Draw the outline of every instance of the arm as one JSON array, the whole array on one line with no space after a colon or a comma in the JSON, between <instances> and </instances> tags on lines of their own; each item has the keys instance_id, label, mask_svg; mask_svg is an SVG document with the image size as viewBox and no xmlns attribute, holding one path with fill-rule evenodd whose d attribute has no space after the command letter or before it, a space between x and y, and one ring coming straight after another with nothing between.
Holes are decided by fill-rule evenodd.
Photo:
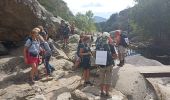
<instances>
[{"instance_id":1,"label":"arm","mask_svg":"<svg viewBox=\"0 0 170 100\"><path fill-rule=\"evenodd\" d=\"M90 52L86 53L83 53L84 49L83 51L83 48L80 48L80 53L79 54L82 58L82 56L92 54Z\"/></svg>"},{"instance_id":2,"label":"arm","mask_svg":"<svg viewBox=\"0 0 170 100\"><path fill-rule=\"evenodd\" d=\"M26 64L28 59L27 58L27 53L28 47L25 46L23 51L24 59L24 60Z\"/></svg>"},{"instance_id":3,"label":"arm","mask_svg":"<svg viewBox=\"0 0 170 100\"><path fill-rule=\"evenodd\" d=\"M117 58L117 56L115 48L113 45L110 45L111 52L112 54L112 58L115 59Z\"/></svg>"}]
</instances>

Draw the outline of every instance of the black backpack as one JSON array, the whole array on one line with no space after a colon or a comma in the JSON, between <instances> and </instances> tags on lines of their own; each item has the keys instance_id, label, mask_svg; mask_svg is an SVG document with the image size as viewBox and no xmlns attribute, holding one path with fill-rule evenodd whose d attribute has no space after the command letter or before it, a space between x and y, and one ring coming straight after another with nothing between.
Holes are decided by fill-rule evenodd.
<instances>
[{"instance_id":1,"label":"black backpack","mask_svg":"<svg viewBox=\"0 0 170 100\"><path fill-rule=\"evenodd\" d=\"M63 31L64 36L65 35L68 35L70 32L69 27L66 25Z\"/></svg>"},{"instance_id":2,"label":"black backpack","mask_svg":"<svg viewBox=\"0 0 170 100\"><path fill-rule=\"evenodd\" d=\"M128 35L122 34L120 36L120 45L122 45L122 46L127 48L129 45L129 40L127 36Z\"/></svg>"},{"instance_id":3,"label":"black backpack","mask_svg":"<svg viewBox=\"0 0 170 100\"><path fill-rule=\"evenodd\" d=\"M114 64L112 56L112 53L110 48L110 44L101 44L99 48L98 49L98 50L102 50L107 51L107 59L106 66L108 66ZM103 65L101 65L101 67L106 67Z\"/></svg>"}]
</instances>

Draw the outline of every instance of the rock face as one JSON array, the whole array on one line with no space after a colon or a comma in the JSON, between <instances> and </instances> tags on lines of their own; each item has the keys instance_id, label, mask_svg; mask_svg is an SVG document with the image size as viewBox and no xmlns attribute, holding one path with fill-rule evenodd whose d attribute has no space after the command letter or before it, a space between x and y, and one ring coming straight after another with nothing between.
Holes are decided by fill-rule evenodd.
<instances>
[{"instance_id":1,"label":"rock face","mask_svg":"<svg viewBox=\"0 0 170 100\"><path fill-rule=\"evenodd\" d=\"M38 25L42 25L46 27L51 35L52 32L53 33L55 33L56 29L51 19L53 16L52 14L48 12L45 8L41 6L37 0L2 0L0 3L0 41L19 41L23 40L26 35L29 34L30 30L34 27Z\"/></svg>"},{"instance_id":2,"label":"rock face","mask_svg":"<svg viewBox=\"0 0 170 100\"><path fill-rule=\"evenodd\" d=\"M0 43L0 55L3 55L8 54L8 50L4 47L4 45Z\"/></svg>"}]
</instances>

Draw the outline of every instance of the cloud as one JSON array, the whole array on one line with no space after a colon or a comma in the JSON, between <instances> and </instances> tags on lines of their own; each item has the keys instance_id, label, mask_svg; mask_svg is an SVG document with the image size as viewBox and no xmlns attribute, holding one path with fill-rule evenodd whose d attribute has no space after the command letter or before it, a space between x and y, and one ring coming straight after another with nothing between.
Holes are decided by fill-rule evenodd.
<instances>
[{"instance_id":1,"label":"cloud","mask_svg":"<svg viewBox=\"0 0 170 100\"><path fill-rule=\"evenodd\" d=\"M82 4L82 8L95 7L101 7L103 6L99 3L92 3L91 1L91 3L83 5Z\"/></svg>"},{"instance_id":2,"label":"cloud","mask_svg":"<svg viewBox=\"0 0 170 100\"><path fill-rule=\"evenodd\" d=\"M94 14L95 15L100 13L100 14L104 13L102 14L108 14L106 15L110 14L110 15L116 12L118 12L122 10L128 8L126 7L130 7L134 5L134 1L132 0L64 0L67 4L71 11L75 14L78 12L84 13L89 10L91 10ZM109 16L105 16L105 18L107 17Z\"/></svg>"}]
</instances>

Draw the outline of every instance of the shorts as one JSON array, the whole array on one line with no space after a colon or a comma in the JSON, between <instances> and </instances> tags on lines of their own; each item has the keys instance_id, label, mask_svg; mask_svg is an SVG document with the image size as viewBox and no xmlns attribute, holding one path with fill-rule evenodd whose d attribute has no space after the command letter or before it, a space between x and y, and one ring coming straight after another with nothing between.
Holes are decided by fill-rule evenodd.
<instances>
[{"instance_id":1,"label":"shorts","mask_svg":"<svg viewBox=\"0 0 170 100\"><path fill-rule=\"evenodd\" d=\"M112 82L111 78L112 80L112 72L113 66L111 65L106 67L100 68L100 78L101 82L99 83L104 84L111 85L111 80Z\"/></svg>"},{"instance_id":2,"label":"shorts","mask_svg":"<svg viewBox=\"0 0 170 100\"><path fill-rule=\"evenodd\" d=\"M37 56L38 57L34 57L30 56L29 52L27 55L27 64L31 64L36 63L36 65L38 65L40 61L39 57Z\"/></svg>"},{"instance_id":3,"label":"shorts","mask_svg":"<svg viewBox=\"0 0 170 100\"><path fill-rule=\"evenodd\" d=\"M90 65L91 67L90 62L90 58L82 58L81 60L80 67L81 67L86 70L86 69L90 69Z\"/></svg>"}]
</instances>

